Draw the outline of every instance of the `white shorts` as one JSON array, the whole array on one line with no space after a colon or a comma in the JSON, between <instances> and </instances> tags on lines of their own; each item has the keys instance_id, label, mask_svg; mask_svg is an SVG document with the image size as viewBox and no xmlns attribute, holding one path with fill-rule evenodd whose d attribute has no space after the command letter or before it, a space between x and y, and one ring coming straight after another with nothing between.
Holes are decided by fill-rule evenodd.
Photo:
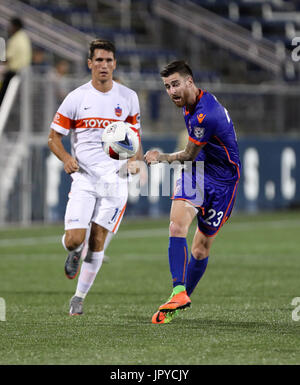
<instances>
[{"instance_id":1,"label":"white shorts","mask_svg":"<svg viewBox=\"0 0 300 385\"><path fill-rule=\"evenodd\" d=\"M75 173L72 176L73 180L66 209L65 218L65 230L84 228L88 228L92 221L112 232L116 233L122 220L125 209L128 196L128 184L126 178L122 179L117 174L113 174L100 177L96 183L91 181L91 179L83 174Z\"/></svg>"}]
</instances>

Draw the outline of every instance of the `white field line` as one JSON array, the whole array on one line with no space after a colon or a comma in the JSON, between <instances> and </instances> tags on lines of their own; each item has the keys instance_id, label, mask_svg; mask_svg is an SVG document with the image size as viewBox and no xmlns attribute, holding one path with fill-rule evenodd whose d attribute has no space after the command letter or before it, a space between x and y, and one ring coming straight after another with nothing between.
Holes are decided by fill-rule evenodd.
<instances>
[{"instance_id":1,"label":"white field line","mask_svg":"<svg viewBox=\"0 0 300 385\"><path fill-rule=\"evenodd\" d=\"M290 220L267 221L248 222L236 223L228 223L225 227L227 231L243 231L247 230L256 229L259 227L271 229L279 229L289 227L300 227L300 219L288 219ZM32 246L38 244L51 244L61 242L61 236L39 236L37 237L11 238L9 239L0 239L0 247L28 246ZM143 238L160 237L164 237L168 236L168 230L167 226L163 228L149 229L127 230L122 231L121 228L116 237L118 239L130 239ZM1 230L0 233L1 236Z\"/></svg>"}]
</instances>

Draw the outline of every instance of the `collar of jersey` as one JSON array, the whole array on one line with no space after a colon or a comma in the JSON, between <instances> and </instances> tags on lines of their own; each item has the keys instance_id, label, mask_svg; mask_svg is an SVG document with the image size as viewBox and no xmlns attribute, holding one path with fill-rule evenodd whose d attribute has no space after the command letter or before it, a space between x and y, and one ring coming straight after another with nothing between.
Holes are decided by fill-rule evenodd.
<instances>
[{"instance_id":1,"label":"collar of jersey","mask_svg":"<svg viewBox=\"0 0 300 385\"><path fill-rule=\"evenodd\" d=\"M105 92L100 91L95 88L92 84L92 80L91 79L89 83L91 88L91 89L97 93L99 93L103 95L107 95L111 93L114 90L115 86L115 81L113 81L113 85L111 89L109 91Z\"/></svg>"},{"instance_id":2,"label":"collar of jersey","mask_svg":"<svg viewBox=\"0 0 300 385\"><path fill-rule=\"evenodd\" d=\"M204 91L200 89L199 90L199 95L198 95L196 100L195 105L199 102L202 97L204 93ZM186 108L185 106L184 108L185 116L189 115L190 113Z\"/></svg>"}]
</instances>

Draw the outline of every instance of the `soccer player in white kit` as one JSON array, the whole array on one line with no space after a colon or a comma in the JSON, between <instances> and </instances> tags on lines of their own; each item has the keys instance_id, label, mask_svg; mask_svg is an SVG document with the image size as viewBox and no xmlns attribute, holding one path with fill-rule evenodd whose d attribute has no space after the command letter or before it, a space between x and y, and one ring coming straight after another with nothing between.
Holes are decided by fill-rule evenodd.
<instances>
[{"instance_id":1,"label":"soccer player in white kit","mask_svg":"<svg viewBox=\"0 0 300 385\"><path fill-rule=\"evenodd\" d=\"M59 108L52 123L48 142L50 150L64 163L64 169L73 179L65 216L65 233L62 240L64 248L69 252L65 265L65 273L68 278L74 279L80 270L75 296L71 297L69 315L83 315L83 301L91 287L103 261L105 240L108 233L116 233L121 222L125 209L128 195L127 180L127 167L132 174L139 172L136 160L143 160L141 145L137 155L128 161L118 161L110 158L102 149L101 140L103 129L109 124L115 121L128 121L138 132L140 127L140 111L138 97L134 91L112 80L116 65L114 44L109 41L97 39L91 42L89 51L88 66L91 71L91 80L68 94ZM62 143L62 137L71 133L72 155L67 152ZM86 236L88 230L90 231L87 254L80 267L80 260Z\"/></svg>"}]
</instances>

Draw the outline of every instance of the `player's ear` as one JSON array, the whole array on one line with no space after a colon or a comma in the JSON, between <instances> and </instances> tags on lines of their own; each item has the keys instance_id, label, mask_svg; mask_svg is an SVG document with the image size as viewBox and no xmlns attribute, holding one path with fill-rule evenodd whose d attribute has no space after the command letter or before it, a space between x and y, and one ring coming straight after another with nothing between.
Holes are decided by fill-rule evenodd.
<instances>
[{"instance_id":1,"label":"player's ear","mask_svg":"<svg viewBox=\"0 0 300 385\"><path fill-rule=\"evenodd\" d=\"M92 65L92 60L90 59L87 60L88 67L91 71Z\"/></svg>"},{"instance_id":2,"label":"player's ear","mask_svg":"<svg viewBox=\"0 0 300 385\"><path fill-rule=\"evenodd\" d=\"M113 70L115 70L117 65L117 63L116 59L114 59L114 63Z\"/></svg>"},{"instance_id":3,"label":"player's ear","mask_svg":"<svg viewBox=\"0 0 300 385\"><path fill-rule=\"evenodd\" d=\"M191 76L188 76L186 80L186 82L188 86L189 87L190 87L194 84L193 79Z\"/></svg>"}]
</instances>

